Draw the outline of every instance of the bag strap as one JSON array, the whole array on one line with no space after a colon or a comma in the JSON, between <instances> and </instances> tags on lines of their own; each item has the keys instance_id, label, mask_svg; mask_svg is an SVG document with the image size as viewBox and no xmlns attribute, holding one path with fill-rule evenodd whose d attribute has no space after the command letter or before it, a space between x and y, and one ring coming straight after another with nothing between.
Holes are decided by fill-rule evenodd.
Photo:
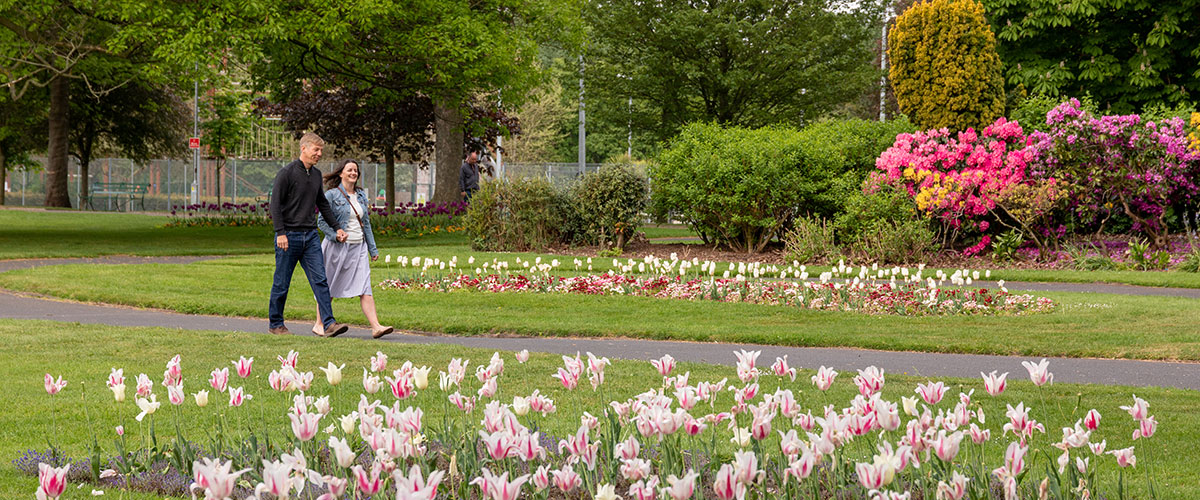
<instances>
[{"instance_id":1,"label":"bag strap","mask_svg":"<svg viewBox=\"0 0 1200 500\"><path fill-rule=\"evenodd\" d=\"M360 224L360 227L365 227L362 221L361 215L358 212L358 211L346 192L340 185L339 189L347 200L351 208Z\"/></svg>"}]
</instances>

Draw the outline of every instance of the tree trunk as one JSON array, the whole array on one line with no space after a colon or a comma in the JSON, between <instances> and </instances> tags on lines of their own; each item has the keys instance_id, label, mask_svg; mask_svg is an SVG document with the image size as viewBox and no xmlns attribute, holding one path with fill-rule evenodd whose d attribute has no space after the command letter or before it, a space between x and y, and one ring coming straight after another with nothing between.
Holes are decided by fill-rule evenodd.
<instances>
[{"instance_id":1,"label":"tree trunk","mask_svg":"<svg viewBox=\"0 0 1200 500\"><path fill-rule=\"evenodd\" d=\"M438 100L435 104L435 121L436 139L435 146L436 178L434 194L431 202L448 204L460 200L461 196L459 189L459 170L464 157L464 145L463 118L456 102L444 100Z\"/></svg>"},{"instance_id":2,"label":"tree trunk","mask_svg":"<svg viewBox=\"0 0 1200 500\"><path fill-rule=\"evenodd\" d=\"M45 206L71 208L71 202L69 194L67 153L69 146L68 140L69 126L68 116L69 104L69 83L64 76L56 76L50 83L50 96L48 158L46 169L47 174Z\"/></svg>"},{"instance_id":3,"label":"tree trunk","mask_svg":"<svg viewBox=\"0 0 1200 500\"><path fill-rule=\"evenodd\" d=\"M396 205L395 194L395 154L393 148L389 147L384 150L385 168L386 172L385 177L385 187L386 191L385 196L386 210L390 211L395 209Z\"/></svg>"},{"instance_id":4,"label":"tree trunk","mask_svg":"<svg viewBox=\"0 0 1200 500\"><path fill-rule=\"evenodd\" d=\"M0 147L0 206L4 206L5 202L6 191L7 167L6 156L2 147Z\"/></svg>"},{"instance_id":5,"label":"tree trunk","mask_svg":"<svg viewBox=\"0 0 1200 500\"><path fill-rule=\"evenodd\" d=\"M80 160L80 187L79 191L80 201L80 208L83 209L84 201L88 198L90 187L90 179L89 175L90 159L92 155L95 133L95 126L94 122L90 120L85 126L85 130L79 137L77 144L78 159Z\"/></svg>"}]
</instances>

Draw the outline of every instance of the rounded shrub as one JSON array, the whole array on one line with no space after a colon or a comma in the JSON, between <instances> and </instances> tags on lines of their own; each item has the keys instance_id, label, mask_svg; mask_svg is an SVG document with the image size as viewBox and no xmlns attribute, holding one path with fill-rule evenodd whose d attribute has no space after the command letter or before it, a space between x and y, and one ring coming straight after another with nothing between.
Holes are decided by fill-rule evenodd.
<instances>
[{"instance_id":1,"label":"rounded shrub","mask_svg":"<svg viewBox=\"0 0 1200 500\"><path fill-rule=\"evenodd\" d=\"M889 77L901 110L921 129L948 128L954 132L971 128L982 129L1004 114L1005 102L1001 61L997 53L995 36L985 18L983 5L977 0L927 0L915 4L898 17L888 39Z\"/></svg>"},{"instance_id":2,"label":"rounded shrub","mask_svg":"<svg viewBox=\"0 0 1200 500\"><path fill-rule=\"evenodd\" d=\"M562 205L555 189L546 179L539 177L512 180L501 180L486 182L472 197L464 219L464 224L473 249L495 251L518 251L544 249L558 240L564 216L559 209Z\"/></svg>"},{"instance_id":3,"label":"rounded shrub","mask_svg":"<svg viewBox=\"0 0 1200 500\"><path fill-rule=\"evenodd\" d=\"M571 187L570 198L574 204L577 215L584 228L587 240L602 247L623 249L632 238L640 224L642 212L647 204L647 181L644 177L636 173L631 165L615 164L605 166L598 171L583 176Z\"/></svg>"},{"instance_id":4,"label":"rounded shrub","mask_svg":"<svg viewBox=\"0 0 1200 500\"><path fill-rule=\"evenodd\" d=\"M897 120L882 122L857 119L831 119L818 121L800 131L801 149L804 162L823 174L815 178L809 178L807 182L824 183L825 188L814 196L813 205L808 208L808 213L830 219L844 211L847 200L857 192L869 173L875 170L876 160L880 154L892 146L899 134L915 132L915 128L905 117Z\"/></svg>"},{"instance_id":5,"label":"rounded shrub","mask_svg":"<svg viewBox=\"0 0 1200 500\"><path fill-rule=\"evenodd\" d=\"M761 252L793 217L808 206L825 185L805 182L806 178L825 175L816 166L804 163L799 134L795 129L780 126L752 129L738 127L724 128L716 124L694 123L686 126L650 168L653 198L659 211L670 211L689 225L708 243L723 245L742 252Z\"/></svg>"}]
</instances>

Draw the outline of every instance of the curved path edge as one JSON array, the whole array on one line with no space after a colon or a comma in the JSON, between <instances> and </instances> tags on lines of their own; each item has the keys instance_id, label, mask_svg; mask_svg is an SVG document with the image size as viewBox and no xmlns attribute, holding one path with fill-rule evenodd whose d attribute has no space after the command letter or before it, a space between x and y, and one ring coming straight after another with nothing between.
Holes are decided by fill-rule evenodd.
<instances>
[{"instance_id":1,"label":"curved path edge","mask_svg":"<svg viewBox=\"0 0 1200 500\"><path fill-rule=\"evenodd\" d=\"M786 355L791 365L810 369L827 366L849 373L874 364L887 372L938 377L978 377L981 372L1009 372L1012 379L1023 379L1026 373L1019 362L1038 358L1007 356L880 351L842 348L812 348L611 338L457 336L399 331L381 340L404 344L451 344L467 347L511 351L527 349L551 353L569 354L589 352L615 359L650 360L668 353L678 360L728 365L734 364L733 351L739 349L762 350L764 360ZM194 315L163 311L65 301L0 291L0 318L31 319L133 327L157 327L191 330L210 330L266 333L266 319ZM1137 386L1157 386L1200 390L1200 363L1097 359L1051 358L1050 368L1058 382ZM354 328L343 337L370 340L369 329ZM289 327L291 331L308 335L309 324L291 321Z\"/></svg>"}]
</instances>

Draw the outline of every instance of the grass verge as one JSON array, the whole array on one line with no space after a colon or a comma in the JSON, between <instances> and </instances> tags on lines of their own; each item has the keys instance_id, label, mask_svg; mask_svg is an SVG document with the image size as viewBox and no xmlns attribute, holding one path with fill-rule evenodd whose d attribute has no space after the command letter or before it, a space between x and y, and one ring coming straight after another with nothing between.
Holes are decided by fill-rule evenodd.
<instances>
[{"instance_id":1,"label":"grass verge","mask_svg":"<svg viewBox=\"0 0 1200 500\"><path fill-rule=\"evenodd\" d=\"M164 228L167 217L141 214L87 213L65 211L0 210L0 259L91 257L107 255L138 255L145 256L270 254L273 250L273 236L271 227L190 227ZM381 237L377 243L382 246L402 245L412 247L465 244L467 238L461 233L440 233L419 238Z\"/></svg>"},{"instance_id":2,"label":"grass verge","mask_svg":"<svg viewBox=\"0 0 1200 500\"><path fill-rule=\"evenodd\" d=\"M853 347L889 350L1013 355L1183 360L1200 360L1200 310L1194 299L1069 293L1044 293L1060 304L1056 312L1026 316L897 317L803 310L791 307L631 297L506 293L398 291L375 290L375 297L382 322L401 328L469 335L503 332L537 336L622 336L655 339L731 342L797 346ZM180 312L266 318L268 293L273 267L266 256L230 258L196 263L97 266L81 265L49 266L0 274L0 287L77 300L167 309ZM312 320L317 316L303 272L295 273L286 314L289 319ZM366 324L355 299L334 300L334 313L340 320ZM399 271L381 261L375 262L373 278L376 282Z\"/></svg>"}]
</instances>

